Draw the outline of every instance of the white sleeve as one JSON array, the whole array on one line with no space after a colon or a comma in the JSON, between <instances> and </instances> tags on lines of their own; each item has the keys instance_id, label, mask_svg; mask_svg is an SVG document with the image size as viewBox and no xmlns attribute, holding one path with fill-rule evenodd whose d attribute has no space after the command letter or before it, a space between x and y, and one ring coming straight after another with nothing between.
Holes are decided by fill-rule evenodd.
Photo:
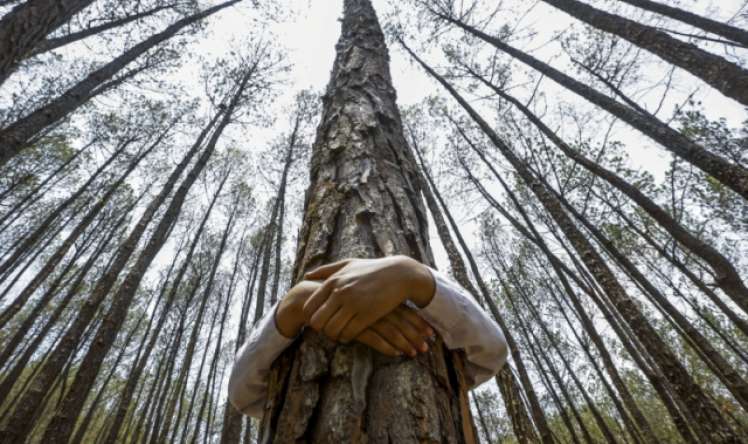
<instances>
[{"instance_id":1,"label":"white sleeve","mask_svg":"<svg viewBox=\"0 0 748 444\"><path fill-rule=\"evenodd\" d=\"M500 328L464 289L437 271L429 267L435 282L435 293L429 305L420 310L419 314L438 332L449 349L463 349L466 355L466 377L471 388L478 386L498 373L507 360L508 350L506 340Z\"/></svg>"},{"instance_id":2,"label":"white sleeve","mask_svg":"<svg viewBox=\"0 0 748 444\"><path fill-rule=\"evenodd\" d=\"M241 412L252 417L261 417L264 410L267 393L268 376L274 360L294 341L284 336L278 331L275 321L276 303L258 323L254 328L249 338L236 355L229 379L228 389L230 402Z\"/></svg>"}]
</instances>

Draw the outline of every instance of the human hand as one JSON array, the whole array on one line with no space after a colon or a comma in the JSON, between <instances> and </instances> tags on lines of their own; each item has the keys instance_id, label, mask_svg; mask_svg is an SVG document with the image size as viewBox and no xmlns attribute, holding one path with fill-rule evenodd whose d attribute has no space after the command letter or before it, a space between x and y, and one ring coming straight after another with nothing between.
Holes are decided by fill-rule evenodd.
<instances>
[{"instance_id":1,"label":"human hand","mask_svg":"<svg viewBox=\"0 0 748 444\"><path fill-rule=\"evenodd\" d=\"M404 354L415 356L418 351L424 352L428 350L427 340L434 334L433 330L426 321L420 318L415 311L404 306L400 306L380 319L358 336L356 340L388 356L399 356ZM302 281L291 289L281 301L275 314L276 325L280 333L286 337L293 338L298 334L307 321L303 311L303 305L315 290L321 287L322 283L311 281Z\"/></svg>"},{"instance_id":2,"label":"human hand","mask_svg":"<svg viewBox=\"0 0 748 444\"><path fill-rule=\"evenodd\" d=\"M304 304L303 310L310 326L335 341L348 342L359 336L362 332L373 325L408 299L424 308L432 299L435 285L432 275L425 265L405 256L392 256L378 259L348 259L323 266L306 274L305 279L326 279L322 285L314 291Z\"/></svg>"}]
</instances>

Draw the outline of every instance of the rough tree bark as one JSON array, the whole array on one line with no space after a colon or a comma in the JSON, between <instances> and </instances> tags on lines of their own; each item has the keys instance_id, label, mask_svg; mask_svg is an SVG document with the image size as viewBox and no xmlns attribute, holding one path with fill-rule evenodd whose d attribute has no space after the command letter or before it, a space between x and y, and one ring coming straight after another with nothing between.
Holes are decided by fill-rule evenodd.
<instances>
[{"instance_id":1,"label":"rough tree bark","mask_svg":"<svg viewBox=\"0 0 748 444\"><path fill-rule=\"evenodd\" d=\"M346 0L337 57L324 101L324 110L313 151L310 187L308 191L294 274L297 280L310 268L345 257L376 257L395 254L407 254L424 263L434 265L427 235L427 218L418 193L414 159L404 138L388 66L388 53L377 18L369 0ZM277 360L270 377L268 400L261 426L261 442L290 443L300 442L396 443L467 443L476 441L459 354L447 352L439 340L427 354L413 359L384 357L361 345L336 345L308 330L301 339Z\"/></svg>"},{"instance_id":2,"label":"rough tree bark","mask_svg":"<svg viewBox=\"0 0 748 444\"><path fill-rule=\"evenodd\" d=\"M3 17L0 23L0 85L4 82L27 53L31 51L53 31L66 22L75 14L90 4L94 0L29 0L16 7Z\"/></svg>"}]
</instances>

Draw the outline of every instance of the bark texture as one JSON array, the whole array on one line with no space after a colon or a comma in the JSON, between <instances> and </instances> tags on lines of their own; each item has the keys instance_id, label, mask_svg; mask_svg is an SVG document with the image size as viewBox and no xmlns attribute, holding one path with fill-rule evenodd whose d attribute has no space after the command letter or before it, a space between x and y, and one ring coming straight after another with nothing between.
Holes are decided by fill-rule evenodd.
<instances>
[{"instance_id":1,"label":"bark texture","mask_svg":"<svg viewBox=\"0 0 748 444\"><path fill-rule=\"evenodd\" d=\"M75 14L90 4L93 0L29 0L16 7L3 17L0 23L0 84L2 84L13 71L21 60L53 31L66 22Z\"/></svg>"},{"instance_id":2,"label":"bark texture","mask_svg":"<svg viewBox=\"0 0 748 444\"><path fill-rule=\"evenodd\" d=\"M414 159L405 141L389 72L387 48L373 8L368 0L345 0L341 40L337 46L338 53L324 102L324 109L313 152L310 188L308 192L294 275L299 279L304 271L321 264L347 257L377 257L395 254L406 254L426 264L433 264L427 233L427 220L417 185ZM270 377L269 398L261 425L260 442L289 443L303 442L390 443L467 443L476 441L469 407L460 357L447 351L438 341L430 352L414 359L386 358L361 345L336 345L311 332L305 332L301 340L277 360Z\"/></svg>"}]
</instances>

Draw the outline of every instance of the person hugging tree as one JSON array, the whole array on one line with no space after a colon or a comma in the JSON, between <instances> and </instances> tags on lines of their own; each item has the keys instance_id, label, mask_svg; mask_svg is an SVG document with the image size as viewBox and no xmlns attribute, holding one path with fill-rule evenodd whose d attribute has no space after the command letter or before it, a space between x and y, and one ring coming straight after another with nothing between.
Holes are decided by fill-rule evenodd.
<instances>
[{"instance_id":1,"label":"person hugging tree","mask_svg":"<svg viewBox=\"0 0 748 444\"><path fill-rule=\"evenodd\" d=\"M265 405L269 372L274 360L289 346L305 327L310 327L337 342L358 341L385 355L396 357L412 357L427 351L434 335L438 334L450 350L463 349L466 359L466 376L470 388L475 388L499 372L507 358L507 344L501 329L478 305L464 289L437 271L407 256L392 256L376 259L348 259L322 266L306 274L258 323L247 341L237 353L229 381L229 400L240 412L253 417L261 417Z\"/></svg>"}]
</instances>

